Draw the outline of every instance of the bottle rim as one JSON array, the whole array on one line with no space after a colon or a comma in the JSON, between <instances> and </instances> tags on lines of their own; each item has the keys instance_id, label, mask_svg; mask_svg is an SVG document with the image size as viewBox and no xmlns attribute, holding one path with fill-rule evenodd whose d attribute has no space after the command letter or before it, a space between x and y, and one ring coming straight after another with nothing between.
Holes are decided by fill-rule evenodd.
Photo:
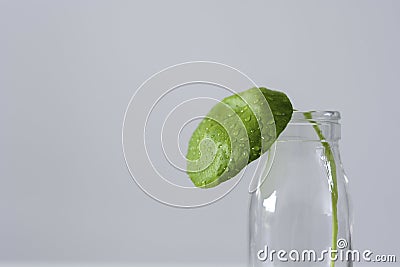
<instances>
[{"instance_id":1,"label":"bottle rim","mask_svg":"<svg viewBox=\"0 0 400 267\"><path fill-rule=\"evenodd\" d=\"M278 142L295 141L314 141L319 142L324 141L331 142L335 142L339 140L341 136L340 131L340 125L339 121L340 117L340 113L337 111L317 111L294 111L291 119L289 123L285 129L280 135L277 140ZM323 140L316 131L315 126L318 126L318 130L323 135Z\"/></svg>"},{"instance_id":2,"label":"bottle rim","mask_svg":"<svg viewBox=\"0 0 400 267\"><path fill-rule=\"evenodd\" d=\"M341 118L340 112L336 111L324 110L318 110L304 111L294 110L292 116L290 123L303 122L328 122L337 123Z\"/></svg>"}]
</instances>

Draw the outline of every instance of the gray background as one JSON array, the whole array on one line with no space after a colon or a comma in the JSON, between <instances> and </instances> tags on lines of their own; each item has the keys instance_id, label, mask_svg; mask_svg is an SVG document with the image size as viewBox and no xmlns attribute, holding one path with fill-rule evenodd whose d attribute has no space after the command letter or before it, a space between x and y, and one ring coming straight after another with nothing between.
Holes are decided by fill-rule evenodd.
<instances>
[{"instance_id":1,"label":"gray background","mask_svg":"<svg viewBox=\"0 0 400 267\"><path fill-rule=\"evenodd\" d=\"M298 109L334 109L342 112L342 157L350 182L355 217L354 242L356 248L373 250L377 253L399 255L398 160L400 126L398 122L400 45L400 1L256 1L249 3L230 1L109 1L8 1L0 0L0 261L49 262L89 261L98 262L204 262L245 263L247 250L247 213L248 205L247 182L243 182L230 195L215 204L202 209L184 210L164 206L148 197L133 182L125 166L121 145L121 128L124 112L130 98L142 82L154 73L170 65L192 60L211 60L228 64L246 73L258 84L285 90Z\"/></svg>"}]
</instances>

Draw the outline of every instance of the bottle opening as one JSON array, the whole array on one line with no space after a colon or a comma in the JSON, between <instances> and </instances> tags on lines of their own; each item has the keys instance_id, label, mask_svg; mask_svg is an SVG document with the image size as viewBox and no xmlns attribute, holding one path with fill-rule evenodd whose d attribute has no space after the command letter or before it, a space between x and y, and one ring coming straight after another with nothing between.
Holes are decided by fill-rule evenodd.
<instances>
[{"instance_id":1,"label":"bottle opening","mask_svg":"<svg viewBox=\"0 0 400 267\"><path fill-rule=\"evenodd\" d=\"M339 111L294 111L291 119L285 130L281 134L278 138L277 142L288 141L315 141L319 142L323 141L330 142L334 142L339 140L341 136L340 129L340 125L339 121L341 117Z\"/></svg>"},{"instance_id":2,"label":"bottle opening","mask_svg":"<svg viewBox=\"0 0 400 267\"><path fill-rule=\"evenodd\" d=\"M327 122L338 123L341 117L339 112L337 111L294 111L290 123L303 122Z\"/></svg>"}]
</instances>

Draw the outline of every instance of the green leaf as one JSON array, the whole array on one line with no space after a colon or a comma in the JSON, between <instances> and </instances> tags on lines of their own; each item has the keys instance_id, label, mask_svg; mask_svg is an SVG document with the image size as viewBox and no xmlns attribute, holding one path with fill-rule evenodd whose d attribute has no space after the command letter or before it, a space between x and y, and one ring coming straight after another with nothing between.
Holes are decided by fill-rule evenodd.
<instances>
[{"instance_id":1,"label":"green leaf","mask_svg":"<svg viewBox=\"0 0 400 267\"><path fill-rule=\"evenodd\" d=\"M267 151L290 121L293 111L292 103L284 93L263 88L252 88L243 92L227 97L213 107L194 132L189 142L187 157L187 172L193 183L198 187L206 188L213 187L237 175L247 164L260 157L261 154Z\"/></svg>"}]
</instances>

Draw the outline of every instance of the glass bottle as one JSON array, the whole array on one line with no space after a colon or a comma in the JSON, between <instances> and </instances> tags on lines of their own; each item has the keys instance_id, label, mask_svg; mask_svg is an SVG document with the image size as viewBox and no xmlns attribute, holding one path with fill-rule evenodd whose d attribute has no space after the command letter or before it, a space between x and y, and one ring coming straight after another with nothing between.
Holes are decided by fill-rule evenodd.
<instances>
[{"instance_id":1,"label":"glass bottle","mask_svg":"<svg viewBox=\"0 0 400 267\"><path fill-rule=\"evenodd\" d=\"M249 221L249 251L249 266L314 266L347 267L352 266L351 243L351 235L352 227L347 188L348 181L343 170L340 158L338 142L340 138L339 112L323 111L303 112L295 111L289 124L277 140L275 156L271 167L263 184L251 195Z\"/></svg>"}]
</instances>

